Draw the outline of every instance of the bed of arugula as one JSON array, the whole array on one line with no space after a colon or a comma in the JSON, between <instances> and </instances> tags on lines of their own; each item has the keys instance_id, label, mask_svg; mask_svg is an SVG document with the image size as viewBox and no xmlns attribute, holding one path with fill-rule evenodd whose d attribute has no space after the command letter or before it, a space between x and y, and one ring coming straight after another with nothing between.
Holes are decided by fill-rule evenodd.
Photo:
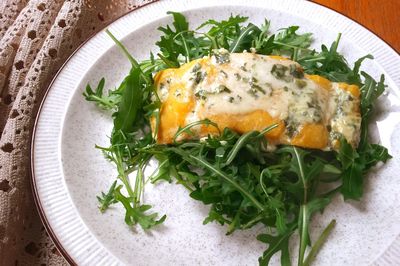
<instances>
[{"instance_id":1,"label":"bed of arugula","mask_svg":"<svg viewBox=\"0 0 400 266\"><path fill-rule=\"evenodd\" d=\"M272 35L269 30L270 22L266 20L260 27L248 22L246 17L232 16L223 21L208 20L195 30L191 30L185 17L181 13L169 12L173 17L173 24L158 29L161 33L161 38L156 44L161 51L156 55L150 54L150 59L138 63L111 33L107 32L131 62L132 68L121 84L113 90L103 93L105 79L101 80L95 89L87 85L84 95L87 100L95 102L99 107L111 110L114 126L111 134L109 147L96 147L103 151L106 158L115 164L117 170L116 179L108 191L98 196L100 210L104 213L112 204L121 203L125 209L125 222L131 226L138 224L146 230L163 222L167 218L150 211L151 207L141 202L146 182L156 183L160 181L175 182L186 187L192 198L210 206L210 211L203 223L216 222L226 226L228 235L239 229L244 230L260 223L265 225L265 232L256 238L266 244L266 249L259 259L259 265L267 265L274 254L280 251L281 265L291 265L289 250L289 239L297 230L299 238L298 265L309 265L335 224L334 220L321 232L319 238L311 241L309 234L313 214L323 210L338 192L346 199L357 200L362 197L364 177L368 170L379 162L385 162L391 157L386 148L369 142L368 128L375 101L385 90L384 75L377 82L366 73L359 71L363 59L372 59L371 54L361 58L351 67L337 50L341 34L329 48L323 44L320 51L309 49L312 39L312 33L298 33L298 26L292 26L280 30ZM158 145L150 131L150 118L155 117L158 125L160 104L153 82L153 73L166 68L177 67L194 59L209 55L217 48L224 48L232 52L242 52L254 48L258 54L284 55L300 63L307 73L321 75L333 81L340 81L359 85L361 89L361 111L362 115L361 140L356 150L342 138L339 152L324 152L289 146L281 146L273 152L266 152L267 142L263 135L270 127L261 132L249 132L241 136L229 129L225 129L216 136L210 136L205 140L176 141L171 145ZM144 176L145 169L152 157L158 160L159 168L150 176ZM190 129L199 124L216 125L206 119L179 129L176 136L184 132L190 134ZM131 174L135 175L132 181L127 177Z\"/></svg>"}]
</instances>

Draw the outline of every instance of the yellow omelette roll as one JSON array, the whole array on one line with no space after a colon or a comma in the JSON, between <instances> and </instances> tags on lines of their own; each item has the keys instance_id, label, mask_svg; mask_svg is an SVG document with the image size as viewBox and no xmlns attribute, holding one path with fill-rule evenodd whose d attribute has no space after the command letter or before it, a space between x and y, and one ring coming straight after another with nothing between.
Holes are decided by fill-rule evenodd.
<instances>
[{"instance_id":1,"label":"yellow omelette roll","mask_svg":"<svg viewBox=\"0 0 400 266\"><path fill-rule=\"evenodd\" d=\"M250 53L229 53L225 50L221 50L212 56L194 60L177 68L163 70L156 74L154 78L157 91L162 103L160 114L159 126L156 138L158 143L167 144L172 143L177 130L193 122L208 119L216 123L221 131L227 127L241 134L253 130L260 131L273 124L278 126L264 135L272 145L289 144L301 147L324 150L337 149L339 144L338 140L343 136L355 148L359 141L361 119L359 107L360 103L360 91L358 86L341 83L332 82L325 78L317 75L306 75L299 64L286 58L275 56L267 56ZM192 128L194 135L181 134L177 140L205 137L209 134L218 134L218 130L211 126L198 125ZM153 132L155 127L153 118L152 123Z\"/></svg>"}]
</instances>

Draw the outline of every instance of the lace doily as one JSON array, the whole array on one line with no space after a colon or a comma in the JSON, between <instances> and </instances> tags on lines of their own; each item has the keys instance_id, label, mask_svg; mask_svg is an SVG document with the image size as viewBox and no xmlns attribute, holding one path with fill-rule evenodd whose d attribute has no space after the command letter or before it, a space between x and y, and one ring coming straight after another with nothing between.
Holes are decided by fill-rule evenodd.
<instances>
[{"instance_id":1,"label":"lace doily","mask_svg":"<svg viewBox=\"0 0 400 266\"><path fill-rule=\"evenodd\" d=\"M45 230L36 211L30 185L30 161L29 148L32 128L39 105L47 87L57 71L74 50L91 35L100 30L107 24L123 14L152 0L12 0L11 0L0 0L0 162L0 265L62 265L66 263L55 247Z\"/></svg>"}]
</instances>

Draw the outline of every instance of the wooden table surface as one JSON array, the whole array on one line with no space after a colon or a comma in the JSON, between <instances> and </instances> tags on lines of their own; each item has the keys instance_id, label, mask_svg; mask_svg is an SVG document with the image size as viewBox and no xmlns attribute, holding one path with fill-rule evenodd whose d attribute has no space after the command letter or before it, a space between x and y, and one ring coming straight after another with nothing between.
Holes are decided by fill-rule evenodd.
<instances>
[{"instance_id":1,"label":"wooden table surface","mask_svg":"<svg viewBox=\"0 0 400 266\"><path fill-rule=\"evenodd\" d=\"M400 0L313 0L313 2L319 3L337 11L349 17L358 22L373 32L384 40L400 53Z\"/></svg>"}]
</instances>

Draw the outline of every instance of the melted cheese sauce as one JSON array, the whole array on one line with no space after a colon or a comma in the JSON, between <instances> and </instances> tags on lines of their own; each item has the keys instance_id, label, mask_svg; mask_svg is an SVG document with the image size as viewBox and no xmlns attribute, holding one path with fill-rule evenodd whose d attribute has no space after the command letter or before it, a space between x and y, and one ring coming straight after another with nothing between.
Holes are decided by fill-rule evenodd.
<instances>
[{"instance_id":1,"label":"melted cheese sauce","mask_svg":"<svg viewBox=\"0 0 400 266\"><path fill-rule=\"evenodd\" d=\"M358 145L361 119L359 111L360 95L358 86L341 83L335 83L316 75L304 75L301 66L297 63L279 56L265 56L252 53L238 53L230 54L223 50L219 54L209 57L195 60L176 69L169 69L159 72L155 77L155 82L162 104L160 118L160 125L156 140L160 143L172 143L175 134L179 128L193 122L207 118L216 123L221 130L228 127L240 133L244 133L253 130L261 130L273 124L278 124L278 127L268 132L265 137L273 144L290 144L302 147L326 150L338 148L338 139L343 135L352 146ZM211 126L200 125L193 128L196 139L218 132ZM189 135L182 134L181 139L189 138Z\"/></svg>"}]
</instances>

